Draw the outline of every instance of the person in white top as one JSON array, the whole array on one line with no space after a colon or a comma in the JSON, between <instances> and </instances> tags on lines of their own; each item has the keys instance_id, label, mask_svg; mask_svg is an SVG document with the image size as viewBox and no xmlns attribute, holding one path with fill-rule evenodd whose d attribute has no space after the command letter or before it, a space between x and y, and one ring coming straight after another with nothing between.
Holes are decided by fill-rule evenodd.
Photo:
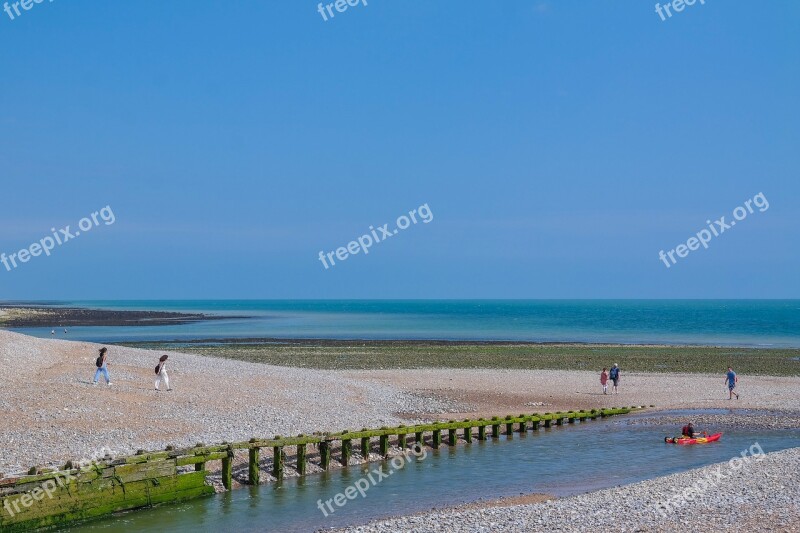
<instances>
[{"instance_id":1,"label":"person in white top","mask_svg":"<svg viewBox=\"0 0 800 533\"><path fill-rule=\"evenodd\" d=\"M160 359L159 363L155 370L157 377L155 381L155 390L158 391L160 390L160 384L163 378L164 383L166 387L167 391L171 391L168 374L166 370L166 362L168 358L168 355L163 355Z\"/></svg>"}]
</instances>

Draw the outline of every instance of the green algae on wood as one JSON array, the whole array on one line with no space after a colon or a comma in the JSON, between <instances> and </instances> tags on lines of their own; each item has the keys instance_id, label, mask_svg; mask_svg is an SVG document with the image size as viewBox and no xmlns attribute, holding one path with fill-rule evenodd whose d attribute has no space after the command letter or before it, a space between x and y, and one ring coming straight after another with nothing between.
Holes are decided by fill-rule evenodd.
<instances>
[{"instance_id":1,"label":"green algae on wood","mask_svg":"<svg viewBox=\"0 0 800 533\"><path fill-rule=\"evenodd\" d=\"M260 448L250 448L249 451L248 476L248 480L251 485L258 485L260 481L259 461L260 459Z\"/></svg>"},{"instance_id":2,"label":"green algae on wood","mask_svg":"<svg viewBox=\"0 0 800 533\"><path fill-rule=\"evenodd\" d=\"M350 458L352 454L352 442L349 438L345 440L342 440L341 453L341 464L345 466L349 464Z\"/></svg>"},{"instance_id":3,"label":"green algae on wood","mask_svg":"<svg viewBox=\"0 0 800 533\"><path fill-rule=\"evenodd\" d=\"M283 447L278 446L273 448L273 476L278 479L283 478L284 464L284 454Z\"/></svg>"},{"instance_id":4,"label":"green algae on wood","mask_svg":"<svg viewBox=\"0 0 800 533\"><path fill-rule=\"evenodd\" d=\"M306 450L306 445L297 445L296 450L296 469L300 475L305 475L307 467Z\"/></svg>"},{"instance_id":5,"label":"green algae on wood","mask_svg":"<svg viewBox=\"0 0 800 533\"><path fill-rule=\"evenodd\" d=\"M367 460L369 459L371 446L371 441L370 437L361 437L361 454L364 459Z\"/></svg>"},{"instance_id":6,"label":"green algae on wood","mask_svg":"<svg viewBox=\"0 0 800 533\"><path fill-rule=\"evenodd\" d=\"M331 457L331 446L329 441L323 441L319 443L320 463L321 468L326 470L329 468Z\"/></svg>"},{"instance_id":7,"label":"green algae on wood","mask_svg":"<svg viewBox=\"0 0 800 533\"><path fill-rule=\"evenodd\" d=\"M222 459L222 468L221 472L223 485L226 490L232 490L232 464L234 456L232 448L226 453L226 457Z\"/></svg>"},{"instance_id":8,"label":"green algae on wood","mask_svg":"<svg viewBox=\"0 0 800 533\"><path fill-rule=\"evenodd\" d=\"M379 448L381 456L388 457L389 446L388 435L381 435L379 441Z\"/></svg>"}]
</instances>

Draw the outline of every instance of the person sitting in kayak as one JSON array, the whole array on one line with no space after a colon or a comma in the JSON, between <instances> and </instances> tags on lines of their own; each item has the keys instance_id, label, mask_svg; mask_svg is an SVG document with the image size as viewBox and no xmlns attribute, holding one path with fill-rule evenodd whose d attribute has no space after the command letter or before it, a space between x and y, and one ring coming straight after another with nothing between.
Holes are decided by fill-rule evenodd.
<instances>
[{"instance_id":1,"label":"person sitting in kayak","mask_svg":"<svg viewBox=\"0 0 800 533\"><path fill-rule=\"evenodd\" d=\"M682 433L683 437L693 438L696 437L701 436L701 433L694 430L693 424L690 422L682 428Z\"/></svg>"}]
</instances>

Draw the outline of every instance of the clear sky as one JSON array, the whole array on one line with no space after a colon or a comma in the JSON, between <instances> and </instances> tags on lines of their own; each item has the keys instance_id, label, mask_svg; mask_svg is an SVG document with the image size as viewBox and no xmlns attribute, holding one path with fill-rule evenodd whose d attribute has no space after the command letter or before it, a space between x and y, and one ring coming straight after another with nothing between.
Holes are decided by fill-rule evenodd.
<instances>
[{"instance_id":1,"label":"clear sky","mask_svg":"<svg viewBox=\"0 0 800 533\"><path fill-rule=\"evenodd\" d=\"M0 265L0 299L244 298L799 298L800 290L800 1L704 0L662 21L651 1L576 1L370 0L324 21L312 0L120 2L46 0L13 18L0 11L0 191L0 253L16 253L63 227L110 205L115 223L97 227L9 270ZM317 255L337 248L425 203L434 216L325 270ZM668 267L658 256L688 239L761 191L769 205Z\"/></svg>"}]
</instances>

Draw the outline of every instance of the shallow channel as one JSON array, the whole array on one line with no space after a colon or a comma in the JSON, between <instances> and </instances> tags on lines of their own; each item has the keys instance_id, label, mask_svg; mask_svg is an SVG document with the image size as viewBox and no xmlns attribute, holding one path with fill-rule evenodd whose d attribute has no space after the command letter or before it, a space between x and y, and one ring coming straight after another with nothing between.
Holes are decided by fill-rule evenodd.
<instances>
[{"instance_id":1,"label":"shallow channel","mask_svg":"<svg viewBox=\"0 0 800 533\"><path fill-rule=\"evenodd\" d=\"M65 529L72 532L197 532L214 531L260 532L310 531L359 524L388 516L410 514L463 503L533 493L565 496L639 481L731 459L757 442L766 453L800 445L800 430L777 430L765 431L749 428L726 431L720 441L705 445L681 446L664 443L665 427L628 424L633 415L554 428L483 441L427 451L427 457L407 462L404 467L394 470L388 462L366 464L234 491L184 503L127 513ZM327 501L376 469L392 473L365 491L366 497L357 496L326 516L318 507L318 500ZM669 415L699 413L670 411Z\"/></svg>"}]
</instances>

